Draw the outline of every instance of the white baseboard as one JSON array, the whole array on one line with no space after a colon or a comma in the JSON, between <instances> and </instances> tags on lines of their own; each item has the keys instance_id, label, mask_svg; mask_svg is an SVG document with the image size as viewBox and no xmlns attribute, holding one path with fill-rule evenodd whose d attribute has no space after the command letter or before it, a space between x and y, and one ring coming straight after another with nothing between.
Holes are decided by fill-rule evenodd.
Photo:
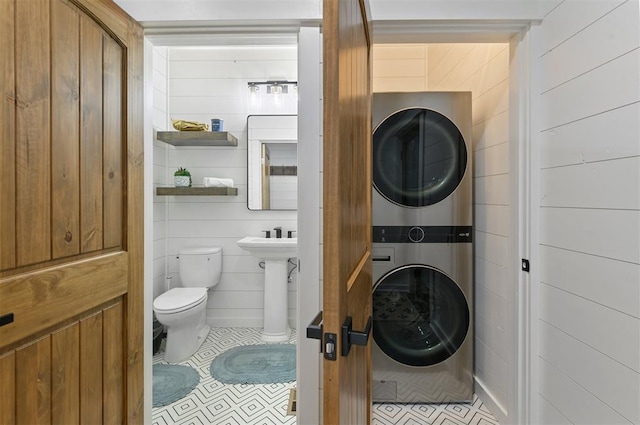
<instances>
[{"instance_id":1,"label":"white baseboard","mask_svg":"<svg viewBox=\"0 0 640 425\"><path fill-rule=\"evenodd\" d=\"M251 318L230 318L218 317L214 318L208 317L206 322L212 327L263 327L263 322L261 319Z\"/></svg>"},{"instance_id":2,"label":"white baseboard","mask_svg":"<svg viewBox=\"0 0 640 425\"><path fill-rule=\"evenodd\" d=\"M497 420L501 424L505 424L509 423L508 418L508 411L496 398L487 388L481 380L476 376L474 376L475 388L476 394Z\"/></svg>"},{"instance_id":3,"label":"white baseboard","mask_svg":"<svg viewBox=\"0 0 640 425\"><path fill-rule=\"evenodd\" d=\"M263 320L259 318L233 318L215 317L217 318L207 317L207 324L212 327L256 327L260 328L263 327ZM296 329L296 322L295 318L291 318L288 320L290 329Z\"/></svg>"}]
</instances>

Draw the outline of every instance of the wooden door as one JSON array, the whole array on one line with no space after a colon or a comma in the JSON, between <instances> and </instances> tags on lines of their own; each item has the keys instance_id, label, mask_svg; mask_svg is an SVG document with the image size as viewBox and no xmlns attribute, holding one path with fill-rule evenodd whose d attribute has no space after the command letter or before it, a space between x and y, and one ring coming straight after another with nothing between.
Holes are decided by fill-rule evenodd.
<instances>
[{"instance_id":1,"label":"wooden door","mask_svg":"<svg viewBox=\"0 0 640 425\"><path fill-rule=\"evenodd\" d=\"M337 340L335 361L327 359L326 349L323 364L323 415L325 424L369 424L371 412L371 342L364 346L351 346L348 355L343 355L342 326L350 316L354 331L364 330L371 315L372 274L371 269L371 110L370 59L371 44L368 4L365 0L325 0L323 12L324 149L323 212L323 271L324 277L323 304L324 348L329 334L336 334Z\"/></svg>"},{"instance_id":2,"label":"wooden door","mask_svg":"<svg viewBox=\"0 0 640 425\"><path fill-rule=\"evenodd\" d=\"M143 423L143 280L142 33L139 25L108 0L0 0L0 424L53 424Z\"/></svg>"}]
</instances>

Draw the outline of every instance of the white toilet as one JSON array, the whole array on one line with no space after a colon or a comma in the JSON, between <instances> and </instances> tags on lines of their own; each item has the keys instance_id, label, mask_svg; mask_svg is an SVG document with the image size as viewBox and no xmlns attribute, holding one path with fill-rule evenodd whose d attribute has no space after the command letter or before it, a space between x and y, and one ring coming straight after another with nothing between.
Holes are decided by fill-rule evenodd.
<instances>
[{"instance_id":1,"label":"white toilet","mask_svg":"<svg viewBox=\"0 0 640 425\"><path fill-rule=\"evenodd\" d=\"M182 249L179 253L179 273L182 287L173 288L159 296L153 301L153 308L158 321L167 327L167 335L164 359L168 362L180 362L189 358L197 351L208 335L210 328L206 323L207 290L219 284L222 266L221 259L222 253L220 247L192 247Z\"/></svg>"}]
</instances>

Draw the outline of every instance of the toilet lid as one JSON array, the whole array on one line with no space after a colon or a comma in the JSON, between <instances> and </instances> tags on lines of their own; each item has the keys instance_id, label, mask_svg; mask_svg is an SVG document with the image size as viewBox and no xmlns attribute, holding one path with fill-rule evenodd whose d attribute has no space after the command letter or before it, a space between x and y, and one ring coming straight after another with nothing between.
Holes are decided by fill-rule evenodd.
<instances>
[{"instance_id":1,"label":"toilet lid","mask_svg":"<svg viewBox=\"0 0 640 425\"><path fill-rule=\"evenodd\" d=\"M156 312L178 312L186 310L200 303L206 299L207 293L207 288L174 288L164 293L156 298L153 303L153 307Z\"/></svg>"}]
</instances>

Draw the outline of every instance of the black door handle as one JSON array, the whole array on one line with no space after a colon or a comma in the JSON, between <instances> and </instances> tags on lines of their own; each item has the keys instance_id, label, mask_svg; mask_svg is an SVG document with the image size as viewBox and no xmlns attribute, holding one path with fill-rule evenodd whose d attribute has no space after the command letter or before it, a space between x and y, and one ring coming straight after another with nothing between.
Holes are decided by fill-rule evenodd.
<instances>
[{"instance_id":1,"label":"black door handle","mask_svg":"<svg viewBox=\"0 0 640 425\"><path fill-rule=\"evenodd\" d=\"M353 345L367 346L371 330L372 322L372 318L370 315L369 317L364 331L352 331L352 317L347 316L342 326L342 345L341 356L348 356L352 344Z\"/></svg>"},{"instance_id":2,"label":"black door handle","mask_svg":"<svg viewBox=\"0 0 640 425\"><path fill-rule=\"evenodd\" d=\"M323 345L322 341L323 337L323 313L321 310L315 317L309 325L307 326L306 333L307 338L312 339L316 339L320 340L320 353L324 352L323 351Z\"/></svg>"},{"instance_id":3,"label":"black door handle","mask_svg":"<svg viewBox=\"0 0 640 425\"><path fill-rule=\"evenodd\" d=\"M311 323L307 326L306 333L306 337L310 339L315 339L322 340L323 324L322 326L323 317L323 313L321 310L315 317Z\"/></svg>"}]
</instances>

